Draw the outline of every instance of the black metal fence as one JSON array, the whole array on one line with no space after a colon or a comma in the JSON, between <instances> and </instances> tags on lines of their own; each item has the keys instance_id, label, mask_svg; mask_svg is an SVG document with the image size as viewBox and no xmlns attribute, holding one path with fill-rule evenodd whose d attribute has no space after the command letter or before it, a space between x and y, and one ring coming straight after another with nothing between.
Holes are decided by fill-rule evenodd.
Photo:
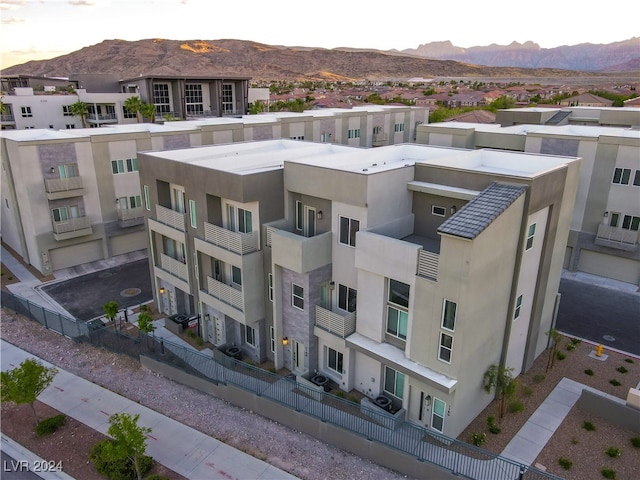
<instances>
[{"instance_id":1,"label":"black metal fence","mask_svg":"<svg viewBox=\"0 0 640 480\"><path fill-rule=\"evenodd\" d=\"M56 313L2 290L2 305L76 341L81 341L138 359L141 354L217 384L231 384L252 393L272 400L294 410L354 433L368 440L377 442L438 466L463 477L480 480L528 480L559 479L561 478L466 443L437 433L394 416L372 405L350 401L300 383L291 378L278 375L233 358L215 349L212 354L202 353L192 348L176 344L150 334L131 336L114 327L106 327L100 322L85 323Z\"/></svg>"}]
</instances>

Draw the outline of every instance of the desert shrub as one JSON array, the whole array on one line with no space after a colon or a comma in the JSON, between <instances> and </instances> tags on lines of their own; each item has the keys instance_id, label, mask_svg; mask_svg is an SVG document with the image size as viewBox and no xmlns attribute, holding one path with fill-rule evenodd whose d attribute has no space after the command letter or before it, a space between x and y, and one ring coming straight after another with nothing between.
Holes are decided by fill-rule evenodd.
<instances>
[{"instance_id":1,"label":"desert shrub","mask_svg":"<svg viewBox=\"0 0 640 480\"><path fill-rule=\"evenodd\" d=\"M588 421L584 421L582 427L584 429L588 431L595 431L596 429L595 425L592 422Z\"/></svg>"},{"instance_id":2,"label":"desert shrub","mask_svg":"<svg viewBox=\"0 0 640 480\"><path fill-rule=\"evenodd\" d=\"M560 360L560 361L565 359L567 355L560 351L559 350L556 354L557 359Z\"/></svg>"},{"instance_id":3,"label":"desert shrub","mask_svg":"<svg viewBox=\"0 0 640 480\"><path fill-rule=\"evenodd\" d=\"M114 440L106 439L95 444L92 449L89 458L99 473L113 480L135 480L137 477L133 463L130 459L126 457L115 459L111 459L106 456L104 449L105 445ZM143 475L151 470L153 463L153 459L149 456L143 455L139 460L140 471Z\"/></svg>"},{"instance_id":4,"label":"desert shrub","mask_svg":"<svg viewBox=\"0 0 640 480\"><path fill-rule=\"evenodd\" d=\"M195 338L196 336L195 332L193 330L189 329L187 330L186 331L186 335L190 338Z\"/></svg>"},{"instance_id":5,"label":"desert shrub","mask_svg":"<svg viewBox=\"0 0 640 480\"><path fill-rule=\"evenodd\" d=\"M38 436L42 436L51 434L58 430L62 426L64 425L66 420L66 415L60 414L55 416L45 419L39 422L36 427L36 432Z\"/></svg>"},{"instance_id":6,"label":"desert shrub","mask_svg":"<svg viewBox=\"0 0 640 480\"><path fill-rule=\"evenodd\" d=\"M616 471L612 469L608 468L602 468L601 471L602 476L607 479L615 479L616 477Z\"/></svg>"},{"instance_id":7,"label":"desert shrub","mask_svg":"<svg viewBox=\"0 0 640 480\"><path fill-rule=\"evenodd\" d=\"M480 447L486 440L486 435L484 432L480 433L472 432L471 435L471 440L474 445Z\"/></svg>"},{"instance_id":8,"label":"desert shrub","mask_svg":"<svg viewBox=\"0 0 640 480\"><path fill-rule=\"evenodd\" d=\"M558 460L559 465L564 469L567 470L571 469L573 463L570 459L562 457Z\"/></svg>"},{"instance_id":9,"label":"desert shrub","mask_svg":"<svg viewBox=\"0 0 640 480\"><path fill-rule=\"evenodd\" d=\"M605 452L608 456L613 458L617 458L619 457L621 453L621 449L620 448L611 446Z\"/></svg>"},{"instance_id":10,"label":"desert shrub","mask_svg":"<svg viewBox=\"0 0 640 480\"><path fill-rule=\"evenodd\" d=\"M628 372L628 369L623 366L621 366L616 369L619 373L620 373L624 374Z\"/></svg>"},{"instance_id":11,"label":"desert shrub","mask_svg":"<svg viewBox=\"0 0 640 480\"><path fill-rule=\"evenodd\" d=\"M609 383L614 386L619 386L622 384L616 379L612 379L608 381L610 382Z\"/></svg>"},{"instance_id":12,"label":"desert shrub","mask_svg":"<svg viewBox=\"0 0 640 480\"><path fill-rule=\"evenodd\" d=\"M571 343L575 345L580 344L582 340L579 339L574 337L575 338L571 338Z\"/></svg>"},{"instance_id":13,"label":"desert shrub","mask_svg":"<svg viewBox=\"0 0 640 480\"><path fill-rule=\"evenodd\" d=\"M632 437L630 440L631 444L636 448L640 448L640 437Z\"/></svg>"},{"instance_id":14,"label":"desert shrub","mask_svg":"<svg viewBox=\"0 0 640 480\"><path fill-rule=\"evenodd\" d=\"M277 371L275 367L269 367L268 371L272 373L276 373Z\"/></svg>"},{"instance_id":15,"label":"desert shrub","mask_svg":"<svg viewBox=\"0 0 640 480\"><path fill-rule=\"evenodd\" d=\"M574 446L575 445L579 444L579 440L575 437L572 437L571 442Z\"/></svg>"},{"instance_id":16,"label":"desert shrub","mask_svg":"<svg viewBox=\"0 0 640 480\"><path fill-rule=\"evenodd\" d=\"M569 351L574 350L576 348L576 344L569 342L568 344L567 342L566 349Z\"/></svg>"},{"instance_id":17,"label":"desert shrub","mask_svg":"<svg viewBox=\"0 0 640 480\"><path fill-rule=\"evenodd\" d=\"M533 379L535 383L540 383L545 380L545 375L543 374L538 374L534 376Z\"/></svg>"},{"instance_id":18,"label":"desert shrub","mask_svg":"<svg viewBox=\"0 0 640 480\"><path fill-rule=\"evenodd\" d=\"M528 386L523 386L522 390L522 394L527 397L530 397L533 393L534 392L533 388L532 388Z\"/></svg>"},{"instance_id":19,"label":"desert shrub","mask_svg":"<svg viewBox=\"0 0 640 480\"><path fill-rule=\"evenodd\" d=\"M501 432L501 428L495 423L495 417L490 415L487 419L487 423L490 433L494 434L498 434Z\"/></svg>"},{"instance_id":20,"label":"desert shrub","mask_svg":"<svg viewBox=\"0 0 640 480\"><path fill-rule=\"evenodd\" d=\"M509 403L508 408L510 413L518 413L523 411L525 407L523 403L519 401L516 400Z\"/></svg>"},{"instance_id":21,"label":"desert shrub","mask_svg":"<svg viewBox=\"0 0 640 480\"><path fill-rule=\"evenodd\" d=\"M593 376L594 375L594 371L590 369L586 369L585 371L584 369L584 373L590 376Z\"/></svg>"},{"instance_id":22,"label":"desert shrub","mask_svg":"<svg viewBox=\"0 0 640 480\"><path fill-rule=\"evenodd\" d=\"M634 360L630 358L625 358L625 360L624 361L628 363L633 364L634 362Z\"/></svg>"}]
</instances>

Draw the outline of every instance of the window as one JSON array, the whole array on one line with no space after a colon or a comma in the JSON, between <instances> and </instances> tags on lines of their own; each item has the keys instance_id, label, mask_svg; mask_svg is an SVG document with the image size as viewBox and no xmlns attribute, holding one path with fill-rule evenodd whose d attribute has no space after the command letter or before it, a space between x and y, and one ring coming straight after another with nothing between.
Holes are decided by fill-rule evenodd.
<instances>
[{"instance_id":1,"label":"window","mask_svg":"<svg viewBox=\"0 0 640 480\"><path fill-rule=\"evenodd\" d=\"M344 285L340 284L338 288L338 307L343 310L350 312L355 312L357 303L357 290L351 288Z\"/></svg>"},{"instance_id":2,"label":"window","mask_svg":"<svg viewBox=\"0 0 640 480\"><path fill-rule=\"evenodd\" d=\"M111 161L112 167L112 174L120 174L134 172L138 171L138 163L137 158L130 158L128 159L120 159Z\"/></svg>"},{"instance_id":3,"label":"window","mask_svg":"<svg viewBox=\"0 0 640 480\"><path fill-rule=\"evenodd\" d=\"M443 361L447 363L451 363L451 359L453 340L453 336L450 335L443 332L441 332L440 339L439 360Z\"/></svg>"},{"instance_id":4,"label":"window","mask_svg":"<svg viewBox=\"0 0 640 480\"><path fill-rule=\"evenodd\" d=\"M441 400L434 398L433 401L432 417L431 422L431 427L439 432L443 432L446 404Z\"/></svg>"},{"instance_id":5,"label":"window","mask_svg":"<svg viewBox=\"0 0 640 480\"><path fill-rule=\"evenodd\" d=\"M352 219L347 217L340 216L340 222L339 243L345 245L356 247L356 234L359 230L359 220Z\"/></svg>"},{"instance_id":6,"label":"window","mask_svg":"<svg viewBox=\"0 0 640 480\"><path fill-rule=\"evenodd\" d=\"M255 330L251 327L244 325L243 324L244 332L244 341L245 343L254 347L256 346Z\"/></svg>"},{"instance_id":7,"label":"window","mask_svg":"<svg viewBox=\"0 0 640 480\"><path fill-rule=\"evenodd\" d=\"M77 164L65 164L61 165L58 165L59 178L63 179L70 178L79 176L78 175L77 168Z\"/></svg>"},{"instance_id":8,"label":"window","mask_svg":"<svg viewBox=\"0 0 640 480\"><path fill-rule=\"evenodd\" d=\"M303 205L301 201L296 201L295 206L295 216L296 222L295 226L296 230L302 230L303 228Z\"/></svg>"},{"instance_id":9,"label":"window","mask_svg":"<svg viewBox=\"0 0 640 480\"><path fill-rule=\"evenodd\" d=\"M403 132L405 128L404 123L396 123L394 126L394 130L396 133L399 132Z\"/></svg>"},{"instance_id":10,"label":"window","mask_svg":"<svg viewBox=\"0 0 640 480\"><path fill-rule=\"evenodd\" d=\"M630 177L631 173L631 169L625 168L615 168L612 183L616 184L627 185L629 184Z\"/></svg>"},{"instance_id":11,"label":"window","mask_svg":"<svg viewBox=\"0 0 640 480\"><path fill-rule=\"evenodd\" d=\"M446 211L445 207L437 206L433 205L432 208L432 214L435 215L444 217L446 215Z\"/></svg>"},{"instance_id":12,"label":"window","mask_svg":"<svg viewBox=\"0 0 640 480\"><path fill-rule=\"evenodd\" d=\"M31 107L27 106L29 107L21 107L21 113L23 118L33 117L31 109Z\"/></svg>"},{"instance_id":13,"label":"window","mask_svg":"<svg viewBox=\"0 0 640 480\"><path fill-rule=\"evenodd\" d=\"M376 135L380 134L384 131L383 130L381 126L374 126L373 130L373 134Z\"/></svg>"},{"instance_id":14,"label":"window","mask_svg":"<svg viewBox=\"0 0 640 480\"><path fill-rule=\"evenodd\" d=\"M268 297L271 302L273 302L274 295L273 284L273 275L272 273L268 273Z\"/></svg>"},{"instance_id":15,"label":"window","mask_svg":"<svg viewBox=\"0 0 640 480\"><path fill-rule=\"evenodd\" d=\"M348 137L349 139L358 138L361 136L360 129L349 129L348 132Z\"/></svg>"},{"instance_id":16,"label":"window","mask_svg":"<svg viewBox=\"0 0 640 480\"><path fill-rule=\"evenodd\" d=\"M290 136L289 139L294 140L304 140L304 135L301 135L297 136Z\"/></svg>"},{"instance_id":17,"label":"window","mask_svg":"<svg viewBox=\"0 0 640 480\"><path fill-rule=\"evenodd\" d=\"M52 208L52 213L54 221L55 222L65 222L69 220L67 207L61 207L53 209Z\"/></svg>"},{"instance_id":18,"label":"window","mask_svg":"<svg viewBox=\"0 0 640 480\"><path fill-rule=\"evenodd\" d=\"M621 215L621 213L615 212L611 212L610 215L610 219L609 226L614 227L618 227Z\"/></svg>"},{"instance_id":19,"label":"window","mask_svg":"<svg viewBox=\"0 0 640 480\"><path fill-rule=\"evenodd\" d=\"M405 375L389 367L385 366L384 391L400 399L404 398L403 397Z\"/></svg>"},{"instance_id":20,"label":"window","mask_svg":"<svg viewBox=\"0 0 640 480\"><path fill-rule=\"evenodd\" d=\"M129 205L131 209L141 207L141 196L139 195L135 195L137 196L130 196L129 199Z\"/></svg>"},{"instance_id":21,"label":"window","mask_svg":"<svg viewBox=\"0 0 640 480\"><path fill-rule=\"evenodd\" d=\"M186 110L187 114L194 115L203 115L204 111L203 106L202 84L185 84L185 94Z\"/></svg>"},{"instance_id":22,"label":"window","mask_svg":"<svg viewBox=\"0 0 640 480\"><path fill-rule=\"evenodd\" d=\"M637 231L639 230L640 222L640 217L636 216L626 215L624 215L622 224L622 228L628 230Z\"/></svg>"},{"instance_id":23,"label":"window","mask_svg":"<svg viewBox=\"0 0 640 480\"><path fill-rule=\"evenodd\" d=\"M331 139L332 134L328 132L322 132L320 136L320 141L323 143L329 143Z\"/></svg>"},{"instance_id":24,"label":"window","mask_svg":"<svg viewBox=\"0 0 640 480\"><path fill-rule=\"evenodd\" d=\"M399 338L406 341L407 335L409 292L410 286L401 282L389 278L387 312L387 333Z\"/></svg>"},{"instance_id":25,"label":"window","mask_svg":"<svg viewBox=\"0 0 640 480\"><path fill-rule=\"evenodd\" d=\"M269 327L270 335L270 351L273 353L275 353L276 342L275 341L275 328L272 326Z\"/></svg>"},{"instance_id":26,"label":"window","mask_svg":"<svg viewBox=\"0 0 640 480\"><path fill-rule=\"evenodd\" d=\"M63 107L62 105L63 115L64 116L73 116L73 114L70 109L70 106L68 105L64 105Z\"/></svg>"},{"instance_id":27,"label":"window","mask_svg":"<svg viewBox=\"0 0 640 480\"><path fill-rule=\"evenodd\" d=\"M304 310L304 288L296 284L292 284L292 305L299 309Z\"/></svg>"},{"instance_id":28,"label":"window","mask_svg":"<svg viewBox=\"0 0 640 480\"><path fill-rule=\"evenodd\" d=\"M237 285L240 286L242 285L242 272L240 268L232 265L232 282Z\"/></svg>"},{"instance_id":29,"label":"window","mask_svg":"<svg viewBox=\"0 0 640 480\"><path fill-rule=\"evenodd\" d=\"M189 203L190 221L191 227L196 228L197 228L197 219L196 204L194 200L189 200L188 203Z\"/></svg>"},{"instance_id":30,"label":"window","mask_svg":"<svg viewBox=\"0 0 640 480\"><path fill-rule=\"evenodd\" d=\"M134 172L138 171L138 162L137 158L127 158L126 161L127 168L127 172Z\"/></svg>"},{"instance_id":31,"label":"window","mask_svg":"<svg viewBox=\"0 0 640 480\"><path fill-rule=\"evenodd\" d=\"M343 371L343 354L329 347L325 347L327 350L327 368L341 375L342 375Z\"/></svg>"},{"instance_id":32,"label":"window","mask_svg":"<svg viewBox=\"0 0 640 480\"><path fill-rule=\"evenodd\" d=\"M633 185L636 186L640 186L640 170L636 170L634 176Z\"/></svg>"},{"instance_id":33,"label":"window","mask_svg":"<svg viewBox=\"0 0 640 480\"><path fill-rule=\"evenodd\" d=\"M137 113L132 111L128 110L126 106L123 106L123 118L127 119L136 118L137 118Z\"/></svg>"},{"instance_id":34,"label":"window","mask_svg":"<svg viewBox=\"0 0 640 480\"><path fill-rule=\"evenodd\" d=\"M115 174L120 174L125 173L124 166L124 160L113 160L111 161L112 165L112 173Z\"/></svg>"},{"instance_id":35,"label":"window","mask_svg":"<svg viewBox=\"0 0 640 480\"><path fill-rule=\"evenodd\" d=\"M222 109L223 113L234 113L234 99L233 84L226 83L222 85Z\"/></svg>"},{"instance_id":36,"label":"window","mask_svg":"<svg viewBox=\"0 0 640 480\"><path fill-rule=\"evenodd\" d=\"M532 248L533 244L536 226L535 222L534 224L529 225L526 242L526 250L528 250Z\"/></svg>"},{"instance_id":37,"label":"window","mask_svg":"<svg viewBox=\"0 0 640 480\"><path fill-rule=\"evenodd\" d=\"M514 320L518 319L519 318L522 304L523 295L519 295L516 300L515 308L514 313Z\"/></svg>"},{"instance_id":38,"label":"window","mask_svg":"<svg viewBox=\"0 0 640 480\"><path fill-rule=\"evenodd\" d=\"M252 233L252 212L238 207L238 231L244 233Z\"/></svg>"},{"instance_id":39,"label":"window","mask_svg":"<svg viewBox=\"0 0 640 480\"><path fill-rule=\"evenodd\" d=\"M146 184L143 188L145 200L145 206L146 210L150 211L151 209L150 197L149 188Z\"/></svg>"},{"instance_id":40,"label":"window","mask_svg":"<svg viewBox=\"0 0 640 480\"><path fill-rule=\"evenodd\" d=\"M68 129L76 129L75 124L65 124L65 128Z\"/></svg>"},{"instance_id":41,"label":"window","mask_svg":"<svg viewBox=\"0 0 640 480\"><path fill-rule=\"evenodd\" d=\"M455 329L455 324L457 304L454 302L445 299L443 304L442 323L442 328L452 331L456 330Z\"/></svg>"},{"instance_id":42,"label":"window","mask_svg":"<svg viewBox=\"0 0 640 480\"><path fill-rule=\"evenodd\" d=\"M161 115L166 113L170 113L171 109L170 105L169 92L169 84L153 84L153 101L156 108L156 113Z\"/></svg>"}]
</instances>

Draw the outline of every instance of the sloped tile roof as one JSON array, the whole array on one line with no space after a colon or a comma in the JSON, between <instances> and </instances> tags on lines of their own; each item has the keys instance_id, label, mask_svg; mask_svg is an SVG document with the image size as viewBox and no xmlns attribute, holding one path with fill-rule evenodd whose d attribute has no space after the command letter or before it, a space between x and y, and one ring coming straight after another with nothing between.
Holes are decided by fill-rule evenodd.
<instances>
[{"instance_id":1,"label":"sloped tile roof","mask_svg":"<svg viewBox=\"0 0 640 480\"><path fill-rule=\"evenodd\" d=\"M447 220L439 227L437 232L473 240L483 231L503 212L526 191L527 186L523 185L511 185L494 182L456 213Z\"/></svg>"}]
</instances>

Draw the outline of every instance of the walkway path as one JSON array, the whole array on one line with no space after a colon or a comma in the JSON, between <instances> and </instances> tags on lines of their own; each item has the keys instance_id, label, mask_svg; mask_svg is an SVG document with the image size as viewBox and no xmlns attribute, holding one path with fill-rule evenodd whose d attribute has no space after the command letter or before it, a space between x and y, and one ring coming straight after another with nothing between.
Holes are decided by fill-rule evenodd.
<instances>
[{"instance_id":1,"label":"walkway path","mask_svg":"<svg viewBox=\"0 0 640 480\"><path fill-rule=\"evenodd\" d=\"M140 414L139 425L152 428L152 432L148 436L147 453L164 466L188 478L226 479L230 478L247 479L296 479L292 475L227 445L215 439L139 404L70 373L58 367L59 372L55 377L53 383L37 398L42 402L106 435L109 426L108 419L114 413ZM14 368L27 358L38 358L31 354L1 339L0 344L1 367L3 371ZM44 365L51 366L48 362L39 359Z\"/></svg>"}]
</instances>

